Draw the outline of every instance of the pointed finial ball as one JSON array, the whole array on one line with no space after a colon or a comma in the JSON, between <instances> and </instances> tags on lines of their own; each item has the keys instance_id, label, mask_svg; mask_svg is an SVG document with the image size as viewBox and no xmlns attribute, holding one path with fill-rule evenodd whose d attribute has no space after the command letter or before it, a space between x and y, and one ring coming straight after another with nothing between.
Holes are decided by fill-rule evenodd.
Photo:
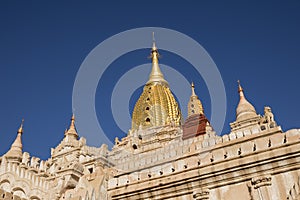
<instances>
[{"instance_id":1,"label":"pointed finial ball","mask_svg":"<svg viewBox=\"0 0 300 200\"><path fill-rule=\"evenodd\" d=\"M238 92L244 91L243 90L243 89L241 85L240 80L236 81L238 82Z\"/></svg>"},{"instance_id":2,"label":"pointed finial ball","mask_svg":"<svg viewBox=\"0 0 300 200\"><path fill-rule=\"evenodd\" d=\"M192 81L191 86L193 89L194 87L194 83Z\"/></svg>"},{"instance_id":3,"label":"pointed finial ball","mask_svg":"<svg viewBox=\"0 0 300 200\"><path fill-rule=\"evenodd\" d=\"M22 133L21 134L23 133L23 129L24 119L22 119L22 120L19 130L18 128L18 133Z\"/></svg>"},{"instance_id":4,"label":"pointed finial ball","mask_svg":"<svg viewBox=\"0 0 300 200\"><path fill-rule=\"evenodd\" d=\"M195 87L193 81L191 84L192 96L196 96L195 91Z\"/></svg>"},{"instance_id":5,"label":"pointed finial ball","mask_svg":"<svg viewBox=\"0 0 300 200\"><path fill-rule=\"evenodd\" d=\"M71 119L73 121L75 121L75 114L73 112Z\"/></svg>"}]
</instances>

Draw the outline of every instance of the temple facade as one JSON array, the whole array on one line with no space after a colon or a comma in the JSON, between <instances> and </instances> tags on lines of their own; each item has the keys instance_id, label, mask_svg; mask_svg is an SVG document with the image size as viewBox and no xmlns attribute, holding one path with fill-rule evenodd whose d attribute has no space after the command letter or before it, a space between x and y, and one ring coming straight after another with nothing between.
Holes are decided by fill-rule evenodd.
<instances>
[{"instance_id":1,"label":"temple facade","mask_svg":"<svg viewBox=\"0 0 300 200\"><path fill-rule=\"evenodd\" d=\"M247 100L242 85L238 83L238 92L240 99L236 109L236 120L230 124L231 130L229 134L220 135L215 132L206 116L201 102L194 90L195 84L191 83L191 94L188 106L188 115L185 120L167 82L164 78L159 66L159 52L154 42L151 52L152 62L152 70L141 94L134 108L132 116L132 126L125 138L115 139L115 144L110 151L105 143L99 148L88 146L85 139L77 131L75 125L75 115L72 116L69 128L65 131L63 139L56 147L51 149L51 157L46 160L31 156L22 150L23 122L18 130L16 138L8 151L0 157L0 199L33 200L153 200L175 199L180 200L230 200L234 199L249 200L267 200L300 199L300 129L294 129L283 132L281 128L276 122L270 107L265 107L262 114L257 113L254 106Z\"/></svg>"}]
</instances>

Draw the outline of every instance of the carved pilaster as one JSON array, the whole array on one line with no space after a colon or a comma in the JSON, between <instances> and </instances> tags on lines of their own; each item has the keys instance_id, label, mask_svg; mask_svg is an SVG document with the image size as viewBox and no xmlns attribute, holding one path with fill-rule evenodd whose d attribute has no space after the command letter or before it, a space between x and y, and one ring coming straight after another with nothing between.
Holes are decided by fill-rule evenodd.
<instances>
[{"instance_id":1,"label":"carved pilaster","mask_svg":"<svg viewBox=\"0 0 300 200\"><path fill-rule=\"evenodd\" d=\"M271 186L271 181L272 179L270 175L265 175L267 176L263 176L252 178L251 183L253 187L257 192L257 193L258 198L255 199L264 200L271 200L269 196L267 187L270 186Z\"/></svg>"},{"instance_id":2,"label":"carved pilaster","mask_svg":"<svg viewBox=\"0 0 300 200\"><path fill-rule=\"evenodd\" d=\"M254 186L255 189L265 186L270 186L271 184L271 176L260 176L262 177L258 177L252 178L252 182L251 180L253 186Z\"/></svg>"}]
</instances>

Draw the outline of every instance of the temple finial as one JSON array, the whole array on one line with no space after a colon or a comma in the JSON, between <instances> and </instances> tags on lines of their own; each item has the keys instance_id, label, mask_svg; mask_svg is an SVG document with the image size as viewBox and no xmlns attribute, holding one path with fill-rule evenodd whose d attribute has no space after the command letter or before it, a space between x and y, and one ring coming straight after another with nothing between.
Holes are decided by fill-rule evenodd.
<instances>
[{"instance_id":1,"label":"temple finial","mask_svg":"<svg viewBox=\"0 0 300 200\"><path fill-rule=\"evenodd\" d=\"M150 56L152 59L152 69L147 84L155 82L158 82L163 83L168 85L167 81L165 80L163 75L161 71L159 66L159 62L158 61L160 56L157 49L155 41L154 32L152 33L153 45L151 51L151 56Z\"/></svg>"},{"instance_id":2,"label":"temple finial","mask_svg":"<svg viewBox=\"0 0 300 200\"><path fill-rule=\"evenodd\" d=\"M158 59L160 56L157 49L155 39L154 32L152 32L152 41L153 43L151 53L152 63L158 63Z\"/></svg>"},{"instance_id":3,"label":"temple finial","mask_svg":"<svg viewBox=\"0 0 300 200\"><path fill-rule=\"evenodd\" d=\"M73 112L71 119L70 129L71 127L74 128L75 128L75 115Z\"/></svg>"},{"instance_id":4,"label":"temple finial","mask_svg":"<svg viewBox=\"0 0 300 200\"><path fill-rule=\"evenodd\" d=\"M18 133L22 134L23 133L23 129L24 119L22 119L22 120L19 130L18 128Z\"/></svg>"},{"instance_id":5,"label":"temple finial","mask_svg":"<svg viewBox=\"0 0 300 200\"><path fill-rule=\"evenodd\" d=\"M236 109L236 121L242 121L246 119L249 119L253 117L257 117L256 111L252 104L248 102L244 94L243 89L241 85L240 80L238 80L238 90L240 98L239 104L238 105Z\"/></svg>"},{"instance_id":6,"label":"temple finial","mask_svg":"<svg viewBox=\"0 0 300 200\"><path fill-rule=\"evenodd\" d=\"M192 94L192 96L196 96L195 91L195 87L193 81L191 84Z\"/></svg>"},{"instance_id":7,"label":"temple finial","mask_svg":"<svg viewBox=\"0 0 300 200\"><path fill-rule=\"evenodd\" d=\"M200 100L196 94L195 91L195 87L193 81L191 84L191 88L192 92L188 105L188 117L193 115L196 114L204 114L204 111L203 106Z\"/></svg>"},{"instance_id":8,"label":"temple finial","mask_svg":"<svg viewBox=\"0 0 300 200\"><path fill-rule=\"evenodd\" d=\"M78 135L78 134L76 130L75 123L75 114L73 113L71 118L71 122L68 130L65 131L65 136L68 135L72 135L76 137L77 139Z\"/></svg>"},{"instance_id":9,"label":"temple finial","mask_svg":"<svg viewBox=\"0 0 300 200\"><path fill-rule=\"evenodd\" d=\"M155 35L153 31L152 34L152 41L153 43L152 50L157 50L156 44L155 41Z\"/></svg>"},{"instance_id":10,"label":"temple finial","mask_svg":"<svg viewBox=\"0 0 300 200\"><path fill-rule=\"evenodd\" d=\"M236 81L238 82L238 92L244 91L243 90L243 89L241 85L240 80Z\"/></svg>"},{"instance_id":11,"label":"temple finial","mask_svg":"<svg viewBox=\"0 0 300 200\"><path fill-rule=\"evenodd\" d=\"M244 96L243 89L241 85L240 80L236 81L238 82L238 93L240 94L240 98L244 98Z\"/></svg>"},{"instance_id":12,"label":"temple finial","mask_svg":"<svg viewBox=\"0 0 300 200\"><path fill-rule=\"evenodd\" d=\"M21 139L23 131L23 127L24 119L22 119L22 122L19 129L18 129L16 138L12 144L9 150L4 156L9 162L13 162L20 163L22 159L22 153L23 155L22 146L22 139Z\"/></svg>"}]
</instances>

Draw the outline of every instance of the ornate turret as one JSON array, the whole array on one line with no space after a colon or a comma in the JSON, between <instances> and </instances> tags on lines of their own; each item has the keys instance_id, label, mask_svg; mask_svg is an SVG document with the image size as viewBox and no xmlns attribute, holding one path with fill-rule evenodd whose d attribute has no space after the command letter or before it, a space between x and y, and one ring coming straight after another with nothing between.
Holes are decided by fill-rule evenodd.
<instances>
[{"instance_id":1,"label":"ornate turret","mask_svg":"<svg viewBox=\"0 0 300 200\"><path fill-rule=\"evenodd\" d=\"M259 116L258 116L254 107L251 103L248 102L244 94L243 89L241 85L239 79L238 82L238 91L240 98L238 105L236 109L236 121L230 124L232 131L240 129L243 129L247 127L253 126L257 126L259 120Z\"/></svg>"},{"instance_id":2,"label":"ornate turret","mask_svg":"<svg viewBox=\"0 0 300 200\"><path fill-rule=\"evenodd\" d=\"M205 115L204 114L204 110L201 102L198 97L195 93L195 90L194 83L191 83L191 94L192 92L190 99L188 103L188 117L183 126L183 139L187 139L193 137L206 133L206 128L208 121Z\"/></svg>"},{"instance_id":3,"label":"ornate turret","mask_svg":"<svg viewBox=\"0 0 300 200\"><path fill-rule=\"evenodd\" d=\"M256 111L252 104L248 102L244 95L242 86L241 85L239 80L238 83L238 91L240 96L240 100L236 110L236 121L240 121L254 117L258 116L257 115Z\"/></svg>"},{"instance_id":4,"label":"ornate turret","mask_svg":"<svg viewBox=\"0 0 300 200\"><path fill-rule=\"evenodd\" d=\"M169 87L168 83L165 79L160 69L158 60L159 58L159 54L154 40L151 52L152 64L152 69L148 81L144 87L143 91L140 97L136 103L133 111L132 118L132 131L137 130L140 128L144 129L146 128L157 127L166 125L170 125L179 126L181 121L181 113L178 104L175 99Z\"/></svg>"},{"instance_id":5,"label":"ornate turret","mask_svg":"<svg viewBox=\"0 0 300 200\"><path fill-rule=\"evenodd\" d=\"M17 132L17 136L15 140L11 146L10 150L3 156L6 157L7 161L12 162L18 162L18 163L22 161L22 153L23 155L22 148L22 141L21 137L23 132L23 126L24 120L22 120L20 127Z\"/></svg>"},{"instance_id":6,"label":"ornate turret","mask_svg":"<svg viewBox=\"0 0 300 200\"><path fill-rule=\"evenodd\" d=\"M188 117L194 114L204 114L204 112L202 104L198 97L195 93L194 87L194 83L192 81L191 86L192 94L188 103Z\"/></svg>"},{"instance_id":7,"label":"ornate turret","mask_svg":"<svg viewBox=\"0 0 300 200\"><path fill-rule=\"evenodd\" d=\"M69 129L65 131L65 137L68 136L72 136L76 138L76 139L78 138L78 134L75 127L75 116L73 113L71 120L70 126Z\"/></svg>"}]
</instances>

